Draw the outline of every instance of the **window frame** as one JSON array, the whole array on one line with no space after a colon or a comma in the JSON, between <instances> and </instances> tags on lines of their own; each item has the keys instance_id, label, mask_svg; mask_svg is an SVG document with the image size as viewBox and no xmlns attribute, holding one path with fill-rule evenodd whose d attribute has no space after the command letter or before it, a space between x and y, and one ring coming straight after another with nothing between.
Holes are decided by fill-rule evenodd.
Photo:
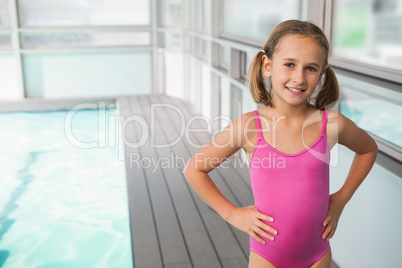
<instances>
[{"instance_id":1,"label":"window frame","mask_svg":"<svg viewBox=\"0 0 402 268\"><path fill-rule=\"evenodd\" d=\"M396 83L388 81L377 81L377 79L367 75L363 75L359 73L354 73L344 69L340 69L335 66L334 70L337 76L340 76L346 79L345 84L346 86L350 85L350 90L356 91L366 95L372 96L382 100L400 105L402 102L402 94L400 86ZM371 137L375 140L378 146L380 151L389 156L402 163L402 149L378 136L373 133L369 133ZM353 80L358 80L365 85L364 89L357 90L353 88ZM342 112L341 105L338 105L339 112L343 113ZM351 80L349 82L346 80Z\"/></svg>"},{"instance_id":2,"label":"window frame","mask_svg":"<svg viewBox=\"0 0 402 268\"><path fill-rule=\"evenodd\" d=\"M343 69L349 70L355 72L365 75L369 75L380 79L398 83L402 85L402 71L397 70L378 66L357 61L345 59L345 58L335 56L331 53L329 60L330 65ZM329 40L331 48L332 47L334 20L334 14L335 0L325 0L325 19L324 30Z\"/></svg>"},{"instance_id":3,"label":"window frame","mask_svg":"<svg viewBox=\"0 0 402 268\"><path fill-rule=\"evenodd\" d=\"M11 26L6 28L2 27L1 31L5 30L10 32L12 37L12 47L6 51L15 55L17 71L17 79L19 99L28 99L23 64L23 56L34 53L64 53L87 52L101 52L138 51L151 51L151 63L152 67L151 76L151 92L155 90L155 73L157 62L157 16L156 12L157 8L156 4L158 0L148 0L149 18L149 24L127 25L105 25L59 26L25 26L21 24L20 4L18 0L8 1ZM24 48L22 44L23 34L28 33L34 34L39 33L47 34L69 32L106 32L111 31L122 32L126 31L145 32L150 32L150 43L146 45L132 46L121 46L117 45L105 46L64 46L50 47Z\"/></svg>"}]
</instances>

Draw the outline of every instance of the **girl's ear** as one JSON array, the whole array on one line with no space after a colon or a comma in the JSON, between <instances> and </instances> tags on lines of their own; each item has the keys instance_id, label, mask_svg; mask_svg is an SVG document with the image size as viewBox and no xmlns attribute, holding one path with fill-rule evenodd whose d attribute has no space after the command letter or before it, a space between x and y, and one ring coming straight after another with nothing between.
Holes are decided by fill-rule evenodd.
<instances>
[{"instance_id":1,"label":"girl's ear","mask_svg":"<svg viewBox=\"0 0 402 268\"><path fill-rule=\"evenodd\" d=\"M322 77L325 73L328 67L327 66L325 67L324 68L321 73L320 76Z\"/></svg>"},{"instance_id":2,"label":"girl's ear","mask_svg":"<svg viewBox=\"0 0 402 268\"><path fill-rule=\"evenodd\" d=\"M271 73L272 61L265 55L263 55L262 62L262 67L263 75L268 78L271 77Z\"/></svg>"}]
</instances>

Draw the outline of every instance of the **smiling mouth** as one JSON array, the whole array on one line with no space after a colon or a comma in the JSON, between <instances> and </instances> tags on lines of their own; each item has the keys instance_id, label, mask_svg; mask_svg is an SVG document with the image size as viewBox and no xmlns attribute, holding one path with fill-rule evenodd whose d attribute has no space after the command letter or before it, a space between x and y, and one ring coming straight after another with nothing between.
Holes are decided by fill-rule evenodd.
<instances>
[{"instance_id":1,"label":"smiling mouth","mask_svg":"<svg viewBox=\"0 0 402 268\"><path fill-rule=\"evenodd\" d=\"M300 89L289 87L286 88L293 92L298 93L306 91L306 89Z\"/></svg>"}]
</instances>

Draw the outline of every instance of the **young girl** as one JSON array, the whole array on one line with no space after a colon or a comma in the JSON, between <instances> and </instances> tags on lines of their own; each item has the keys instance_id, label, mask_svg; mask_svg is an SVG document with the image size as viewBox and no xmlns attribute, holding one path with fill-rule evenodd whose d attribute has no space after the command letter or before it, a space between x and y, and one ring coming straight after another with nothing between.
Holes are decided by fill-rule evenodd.
<instances>
[{"instance_id":1,"label":"young girl","mask_svg":"<svg viewBox=\"0 0 402 268\"><path fill-rule=\"evenodd\" d=\"M329 239L333 237L341 214L345 206L369 172L376 158L377 148L375 141L365 132L340 113L327 109L338 100L339 90L335 74L328 65L329 44L327 39L320 28L309 22L291 20L280 23L272 32L263 48L254 58L249 74L251 94L256 102L264 104L263 108L241 115L217 135L215 139L201 149L191 158L186 167L184 173L189 182L206 203L232 225L250 235L250 248L249 267L286 267L331 267L331 254ZM247 207L236 207L223 196L207 174L241 148L245 149L248 160L250 176L255 205ZM337 143L342 144L356 153L350 170L343 187L329 196L329 167L330 149Z\"/></svg>"}]
</instances>

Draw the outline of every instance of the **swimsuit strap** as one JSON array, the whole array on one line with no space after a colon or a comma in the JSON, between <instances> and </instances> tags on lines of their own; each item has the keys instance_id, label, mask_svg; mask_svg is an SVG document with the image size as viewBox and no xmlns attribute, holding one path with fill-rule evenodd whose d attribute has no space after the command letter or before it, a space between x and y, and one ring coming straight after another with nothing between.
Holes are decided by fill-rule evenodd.
<instances>
[{"instance_id":1,"label":"swimsuit strap","mask_svg":"<svg viewBox=\"0 0 402 268\"><path fill-rule=\"evenodd\" d=\"M325 108L323 115L322 129L321 134L324 135L325 135L325 133L327 121L328 110L326 109Z\"/></svg>"},{"instance_id":2,"label":"swimsuit strap","mask_svg":"<svg viewBox=\"0 0 402 268\"><path fill-rule=\"evenodd\" d=\"M258 111L256 110L254 110L254 112L256 123L258 133L258 137L259 139L263 139L262 131L261 128L261 124Z\"/></svg>"}]
</instances>

